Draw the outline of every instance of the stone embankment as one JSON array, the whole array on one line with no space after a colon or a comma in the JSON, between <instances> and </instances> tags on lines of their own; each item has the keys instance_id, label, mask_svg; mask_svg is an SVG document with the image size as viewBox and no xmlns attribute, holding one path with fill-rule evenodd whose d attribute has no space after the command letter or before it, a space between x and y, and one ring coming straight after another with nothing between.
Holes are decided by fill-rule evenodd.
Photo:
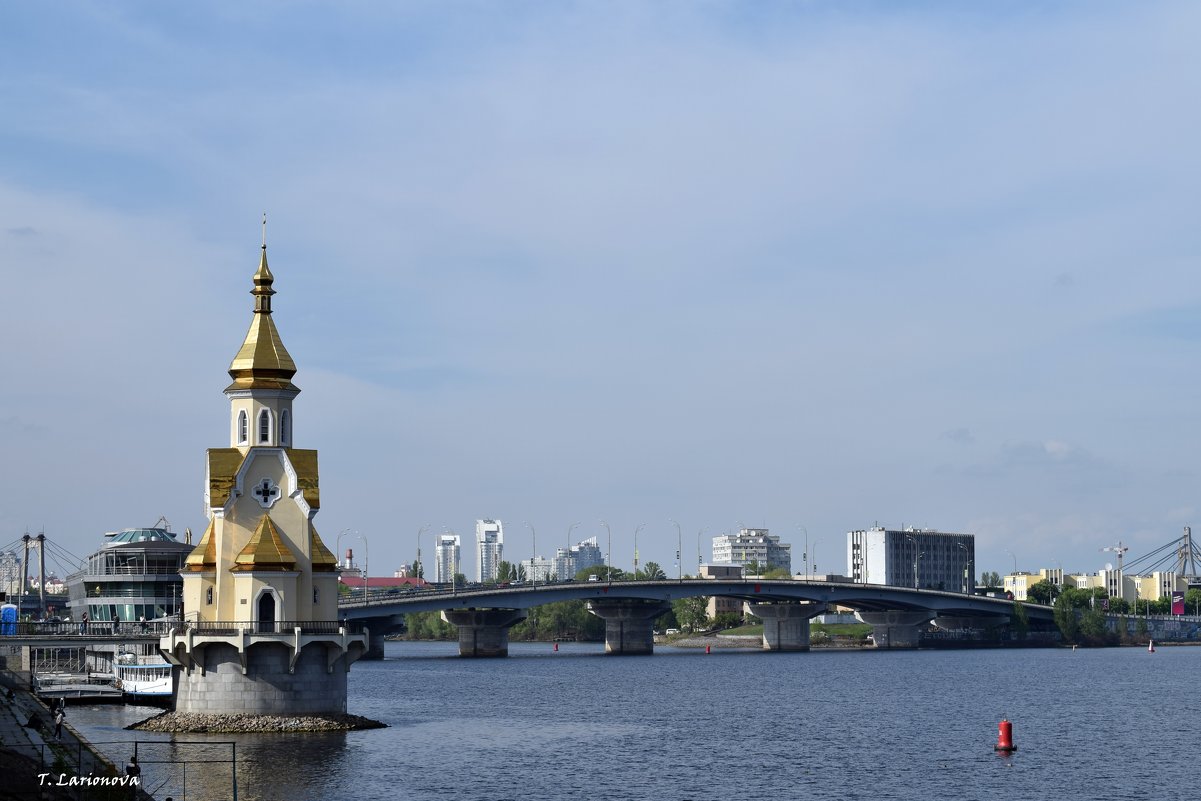
<instances>
[{"instance_id":1,"label":"stone embankment","mask_svg":"<svg viewBox=\"0 0 1201 801\"><path fill-rule=\"evenodd\" d=\"M345 714L280 716L270 715L229 715L184 713L169 711L126 727L133 730L180 733L267 733L340 731L385 728L386 724L356 715Z\"/></svg>"},{"instance_id":2,"label":"stone embankment","mask_svg":"<svg viewBox=\"0 0 1201 801\"><path fill-rule=\"evenodd\" d=\"M702 648L709 646L716 648L762 648L762 638L757 635L746 636L728 635L710 635L708 636L695 636L665 640L660 643L676 647L693 648Z\"/></svg>"}]
</instances>

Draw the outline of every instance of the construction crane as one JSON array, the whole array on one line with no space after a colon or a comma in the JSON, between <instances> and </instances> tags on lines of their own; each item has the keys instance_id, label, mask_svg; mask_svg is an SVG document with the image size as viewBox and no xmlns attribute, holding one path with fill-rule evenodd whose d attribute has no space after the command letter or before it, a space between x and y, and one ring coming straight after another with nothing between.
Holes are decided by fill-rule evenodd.
<instances>
[{"instance_id":1,"label":"construction crane","mask_svg":"<svg viewBox=\"0 0 1201 801\"><path fill-rule=\"evenodd\" d=\"M1124 554L1129 550L1128 546L1124 546L1121 541L1115 546L1106 547L1099 549L1103 552L1115 552L1117 555L1117 569L1119 574L1122 574L1122 565Z\"/></svg>"}]
</instances>

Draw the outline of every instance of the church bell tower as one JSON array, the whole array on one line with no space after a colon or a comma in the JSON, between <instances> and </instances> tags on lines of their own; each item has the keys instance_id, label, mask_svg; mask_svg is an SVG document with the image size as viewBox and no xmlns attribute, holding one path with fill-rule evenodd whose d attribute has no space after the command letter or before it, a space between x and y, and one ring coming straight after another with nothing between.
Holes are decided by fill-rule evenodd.
<instances>
[{"instance_id":1,"label":"church bell tower","mask_svg":"<svg viewBox=\"0 0 1201 801\"><path fill-rule=\"evenodd\" d=\"M254 308L250 326L228 371L232 381L224 391L230 403L229 446L207 450L204 494L209 523L195 550L187 557L183 573L184 626L161 643L162 649L178 667L176 707L181 712L282 714L340 712L344 709L348 666L366 650L366 635L349 635L337 621L338 578L336 558L322 541L313 522L320 506L317 451L294 448L293 404L300 390L292 381L297 369L272 319L273 276L268 266L265 235L260 263L253 277Z\"/></svg>"}]
</instances>

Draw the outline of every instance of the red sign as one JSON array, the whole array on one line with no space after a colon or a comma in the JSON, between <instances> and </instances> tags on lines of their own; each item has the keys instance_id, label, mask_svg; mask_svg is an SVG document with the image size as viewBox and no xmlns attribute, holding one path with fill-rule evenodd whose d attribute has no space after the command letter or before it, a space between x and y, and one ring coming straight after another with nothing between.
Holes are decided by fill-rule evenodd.
<instances>
[{"instance_id":1,"label":"red sign","mask_svg":"<svg viewBox=\"0 0 1201 801\"><path fill-rule=\"evenodd\" d=\"M1184 593L1179 591L1174 591L1172 594L1172 600L1171 613L1174 615L1185 615Z\"/></svg>"}]
</instances>

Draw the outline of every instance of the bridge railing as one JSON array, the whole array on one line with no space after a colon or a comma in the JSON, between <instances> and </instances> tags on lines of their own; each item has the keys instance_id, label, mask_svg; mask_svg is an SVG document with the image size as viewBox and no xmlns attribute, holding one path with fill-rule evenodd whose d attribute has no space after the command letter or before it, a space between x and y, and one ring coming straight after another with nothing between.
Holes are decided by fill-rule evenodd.
<instances>
[{"instance_id":1,"label":"bridge railing","mask_svg":"<svg viewBox=\"0 0 1201 801\"><path fill-rule=\"evenodd\" d=\"M136 636L163 636L179 625L179 621L156 620L152 621L97 621L85 623L78 621L17 621L0 623L0 638L7 636L38 637L65 637L82 636L105 637Z\"/></svg>"},{"instance_id":2,"label":"bridge railing","mask_svg":"<svg viewBox=\"0 0 1201 801\"><path fill-rule=\"evenodd\" d=\"M342 621L192 621L175 624L177 631L191 631L203 635L232 636L244 633L257 634L293 634L298 627L302 634L335 634L348 625Z\"/></svg>"}]
</instances>

